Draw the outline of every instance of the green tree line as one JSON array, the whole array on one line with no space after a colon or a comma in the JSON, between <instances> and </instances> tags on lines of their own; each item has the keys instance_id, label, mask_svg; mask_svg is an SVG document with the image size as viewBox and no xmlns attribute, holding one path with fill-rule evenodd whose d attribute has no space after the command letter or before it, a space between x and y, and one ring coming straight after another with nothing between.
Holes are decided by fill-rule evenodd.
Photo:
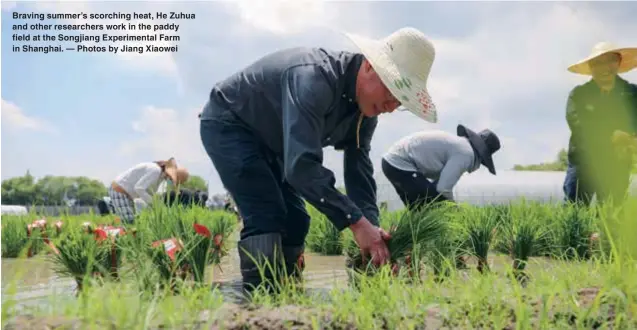
<instances>
[{"instance_id":1,"label":"green tree line","mask_svg":"<svg viewBox=\"0 0 637 330\"><path fill-rule=\"evenodd\" d=\"M10 178L2 181L2 187L1 196L3 205L66 205L67 201L75 200L75 205L85 206L86 205L94 205L107 194L107 189L103 182L83 176L72 177L48 175L37 180L27 171L24 176ZM181 188L208 191L207 183L202 177L192 174L188 181L181 186Z\"/></svg>"},{"instance_id":2,"label":"green tree line","mask_svg":"<svg viewBox=\"0 0 637 330\"><path fill-rule=\"evenodd\" d=\"M566 149L561 149L558 154L555 160L551 162L535 164L527 165L514 165L513 170L520 171L566 171L568 164L568 155ZM633 169L633 173L637 173L637 160Z\"/></svg>"}]
</instances>

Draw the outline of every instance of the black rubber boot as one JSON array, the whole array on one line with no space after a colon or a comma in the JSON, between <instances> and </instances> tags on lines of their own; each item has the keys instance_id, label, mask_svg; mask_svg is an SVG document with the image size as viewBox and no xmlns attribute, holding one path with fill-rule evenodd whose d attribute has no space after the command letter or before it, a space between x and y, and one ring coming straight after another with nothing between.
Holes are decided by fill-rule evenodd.
<instances>
[{"instance_id":1,"label":"black rubber boot","mask_svg":"<svg viewBox=\"0 0 637 330\"><path fill-rule=\"evenodd\" d=\"M304 255L305 245L299 246L284 246L283 251L285 263L285 267L286 275L291 279L298 282L302 282L303 277L302 276L305 266L305 262Z\"/></svg>"},{"instance_id":2,"label":"black rubber boot","mask_svg":"<svg viewBox=\"0 0 637 330\"><path fill-rule=\"evenodd\" d=\"M248 293L252 292L258 286L263 285L269 293L276 288L275 276L280 276L281 268L283 261L283 257L281 239L281 235L277 233L264 234L248 237L238 242L240 265L243 281L243 289Z\"/></svg>"}]
</instances>

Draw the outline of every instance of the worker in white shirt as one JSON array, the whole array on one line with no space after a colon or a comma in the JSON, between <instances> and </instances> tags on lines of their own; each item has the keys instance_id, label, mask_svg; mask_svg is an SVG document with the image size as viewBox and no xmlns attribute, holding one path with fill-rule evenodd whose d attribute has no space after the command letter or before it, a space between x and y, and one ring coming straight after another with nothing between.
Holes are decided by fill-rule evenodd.
<instances>
[{"instance_id":1,"label":"worker in white shirt","mask_svg":"<svg viewBox=\"0 0 637 330\"><path fill-rule=\"evenodd\" d=\"M409 210L413 210L421 206L440 201L454 201L453 189L463 174L475 172L482 164L495 176L496 172L492 156L500 147L500 141L496 134L487 129L477 133L459 124L457 130L457 135L442 131L428 131L415 133L400 139L382 158L382 169L384 174L392 184L402 201Z\"/></svg>"},{"instance_id":2,"label":"worker in white shirt","mask_svg":"<svg viewBox=\"0 0 637 330\"><path fill-rule=\"evenodd\" d=\"M109 189L109 195L115 212L124 223L133 223L135 218L135 208L134 199L139 198L147 205L151 203L153 196L157 191L160 184L165 181L169 184L178 185L187 181L189 177L188 169L178 167L174 158L165 161L146 162L138 164L116 177Z\"/></svg>"}]
</instances>

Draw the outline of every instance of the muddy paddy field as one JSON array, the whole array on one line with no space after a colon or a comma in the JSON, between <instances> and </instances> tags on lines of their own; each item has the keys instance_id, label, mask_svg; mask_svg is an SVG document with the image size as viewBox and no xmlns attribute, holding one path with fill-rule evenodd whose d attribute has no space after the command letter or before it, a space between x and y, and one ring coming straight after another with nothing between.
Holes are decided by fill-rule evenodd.
<instances>
[{"instance_id":1,"label":"muddy paddy field","mask_svg":"<svg viewBox=\"0 0 637 330\"><path fill-rule=\"evenodd\" d=\"M194 208L162 207L145 211L135 226L122 227L113 217L86 216L53 218L37 224L38 216L2 216L2 329L477 329L637 329L637 274L634 256L637 212L637 203L627 204L622 212L518 202L500 207L446 206L417 214L402 212L383 213L380 225L393 233L391 248L393 265L370 270L361 262L351 235L347 231L338 234L323 216L311 207L312 227L306 242L305 267L303 283L282 283L279 294L269 295L258 292L249 300L241 295L236 242L240 225L231 214ZM182 249L173 254L165 242L174 237Z\"/></svg>"}]
</instances>

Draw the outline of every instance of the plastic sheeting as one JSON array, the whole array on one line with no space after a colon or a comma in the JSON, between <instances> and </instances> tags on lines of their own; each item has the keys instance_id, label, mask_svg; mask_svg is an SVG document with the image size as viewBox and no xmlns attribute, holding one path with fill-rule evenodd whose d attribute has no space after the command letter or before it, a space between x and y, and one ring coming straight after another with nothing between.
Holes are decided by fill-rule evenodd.
<instances>
[{"instance_id":1,"label":"plastic sheeting","mask_svg":"<svg viewBox=\"0 0 637 330\"><path fill-rule=\"evenodd\" d=\"M1 205L1 214L4 215L24 215L28 214L28 210L25 206L9 205Z\"/></svg>"}]
</instances>

